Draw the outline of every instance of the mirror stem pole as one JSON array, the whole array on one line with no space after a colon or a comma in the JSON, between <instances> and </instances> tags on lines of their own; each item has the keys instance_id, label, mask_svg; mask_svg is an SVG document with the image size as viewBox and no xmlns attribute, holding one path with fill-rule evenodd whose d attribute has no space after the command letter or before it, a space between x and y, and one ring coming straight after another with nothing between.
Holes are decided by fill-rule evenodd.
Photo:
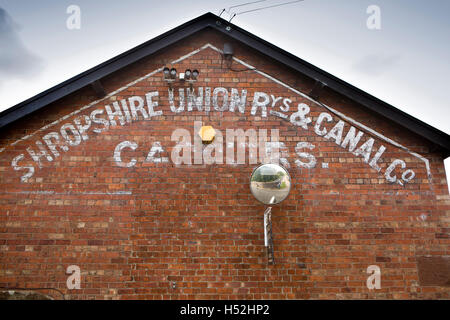
<instances>
[{"instance_id":1,"label":"mirror stem pole","mask_svg":"<svg viewBox=\"0 0 450 320\"><path fill-rule=\"evenodd\" d=\"M274 265L274 256L273 245L272 230L271 211L272 207L269 207L265 210L264 215L264 239L265 247L267 248L268 258L268 263L272 265L273 263Z\"/></svg>"}]
</instances>

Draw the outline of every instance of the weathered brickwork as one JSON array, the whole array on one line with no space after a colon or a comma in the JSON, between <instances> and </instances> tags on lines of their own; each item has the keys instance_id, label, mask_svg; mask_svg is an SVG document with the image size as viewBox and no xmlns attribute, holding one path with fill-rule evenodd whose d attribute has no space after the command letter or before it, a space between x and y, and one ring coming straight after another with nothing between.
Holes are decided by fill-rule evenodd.
<instances>
[{"instance_id":1,"label":"weathered brickwork","mask_svg":"<svg viewBox=\"0 0 450 320\"><path fill-rule=\"evenodd\" d=\"M337 93L324 89L319 100L334 109L335 113L290 90L286 85L306 94L313 88L313 81L213 31L204 31L101 80L106 92L111 93L166 65L183 72L187 68L200 70L199 80L193 85L194 90L211 88L210 112L199 111L194 104L191 111L172 112L167 85L160 71L65 119L61 118L98 99L91 87L87 87L3 129L0 140L0 197L0 287L43 287L59 289L72 299L412 299L450 299L450 287L445 285L420 285L418 261L426 256L445 257L450 256L449 237L450 202L442 157L430 151L426 140L368 111ZM272 209L275 265L268 265L263 232L263 214L265 207L254 199L249 188L249 177L256 164L249 163L247 151L245 164L194 164L174 164L170 156L177 142L171 139L173 132L180 128L188 130L193 138L195 121L212 126L224 134L224 160L226 129L278 129L293 186L289 198ZM341 145L351 126L364 135L353 151L373 137L374 142L369 161L383 145L385 150L375 165L364 162L364 154L356 155ZM232 89L247 90L245 112L214 109L213 90L220 87L228 90L230 105ZM287 120L269 113L270 109L280 111L281 100L272 108L272 99L265 118L260 107L251 115L255 92L291 99ZM104 108L136 96L142 98L147 116L138 109L136 116L124 114L124 125L117 116L113 126ZM225 41L232 43L237 58L267 74L270 78L251 70L238 72L247 68L234 60L230 70L217 51L209 46L170 66L170 62L209 44L221 50ZM318 129L329 132L341 119L344 123L342 138L316 134L315 126L322 113L329 113L331 122L325 118ZM68 290L66 268L75 264L81 268L81 288ZM381 288L369 290L366 284L369 265L378 265L381 271ZM292 122L290 117L302 102L310 108L303 126ZM42 138L51 132L57 132L61 141L72 141L74 145L65 142L66 149L56 143L53 152ZM403 160L406 167L396 166L389 176L397 176L396 182L388 182L385 172L395 159ZM177 82L174 86L174 107L179 108L179 89L190 85ZM34 161L27 148L39 153L38 140L48 154ZM157 141L164 150L153 155L157 161L145 161ZM398 183L407 168L415 172L411 181ZM76 131L71 134L62 137L61 126L71 124ZM116 148L123 141L134 142L120 150L118 163ZM429 173L424 162L412 153L420 155L429 161ZM375 132L371 133L347 119L352 119ZM316 164L308 166L312 158L301 156L302 152L313 156ZM408 149L403 149L383 139L379 134ZM298 142L307 142L314 146L298 148ZM18 160L15 171L12 160L21 154L25 155ZM94 123L92 113L96 108L104 111L96 115ZM35 169L31 176L23 178L29 171L30 165ZM148 102L145 94L157 92ZM54 291L44 293L60 298ZM35 133L55 121L59 122Z\"/></svg>"}]
</instances>

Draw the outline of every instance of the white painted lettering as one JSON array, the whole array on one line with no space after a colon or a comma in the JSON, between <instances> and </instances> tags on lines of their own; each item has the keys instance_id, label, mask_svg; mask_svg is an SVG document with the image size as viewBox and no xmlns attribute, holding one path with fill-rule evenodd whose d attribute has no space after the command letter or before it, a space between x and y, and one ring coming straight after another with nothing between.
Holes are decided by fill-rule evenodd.
<instances>
[{"instance_id":1,"label":"white painted lettering","mask_svg":"<svg viewBox=\"0 0 450 320\"><path fill-rule=\"evenodd\" d=\"M258 108L261 108L261 116L263 117L267 117L267 106L270 102L270 96L267 94L263 92L255 92L252 105L251 114L251 115L255 116L257 112ZM264 100L260 101L261 97Z\"/></svg>"},{"instance_id":2,"label":"white painted lettering","mask_svg":"<svg viewBox=\"0 0 450 320\"><path fill-rule=\"evenodd\" d=\"M114 151L114 155L113 156L116 163L119 167L132 167L136 164L137 160L133 157L129 162L125 163L122 161L121 157L121 153L122 149L127 148L129 148L133 150L136 150L138 146L137 143L128 141L123 141L117 145Z\"/></svg>"},{"instance_id":3,"label":"white painted lettering","mask_svg":"<svg viewBox=\"0 0 450 320\"><path fill-rule=\"evenodd\" d=\"M314 130L317 135L322 136L326 134L327 132L327 130L325 128L321 130L320 127L322 123L322 122L325 118L327 122L332 122L332 116L329 114L324 112L319 115L319 116L314 127Z\"/></svg>"}]
</instances>

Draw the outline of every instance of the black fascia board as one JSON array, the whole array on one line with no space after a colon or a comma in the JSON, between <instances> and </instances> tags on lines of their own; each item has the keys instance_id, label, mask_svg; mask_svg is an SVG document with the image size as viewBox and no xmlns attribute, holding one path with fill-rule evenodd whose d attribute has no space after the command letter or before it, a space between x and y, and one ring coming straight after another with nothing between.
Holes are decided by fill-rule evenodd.
<instances>
[{"instance_id":1,"label":"black fascia board","mask_svg":"<svg viewBox=\"0 0 450 320\"><path fill-rule=\"evenodd\" d=\"M442 154L444 158L450 156L450 136L381 100L334 76L297 57L217 16L211 13L207 13L167 32L121 54L64 82L41 93L0 113L0 128L5 126L49 104L94 82L137 61L208 27L213 28L259 52L264 55L277 61L296 71L324 84L331 89L382 116L432 142Z\"/></svg>"}]
</instances>

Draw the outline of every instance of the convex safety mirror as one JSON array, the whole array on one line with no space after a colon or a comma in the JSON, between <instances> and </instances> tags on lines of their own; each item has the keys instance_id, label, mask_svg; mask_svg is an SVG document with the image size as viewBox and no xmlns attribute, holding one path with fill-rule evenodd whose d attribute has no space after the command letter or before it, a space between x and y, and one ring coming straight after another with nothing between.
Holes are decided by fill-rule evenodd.
<instances>
[{"instance_id":1,"label":"convex safety mirror","mask_svg":"<svg viewBox=\"0 0 450 320\"><path fill-rule=\"evenodd\" d=\"M277 204L284 200L289 194L291 187L291 181L290 176L287 170L281 166L276 164L264 164L254 169L254 170L251 176L250 183L250 188L252 193L257 200L265 204L270 205Z\"/></svg>"}]
</instances>

